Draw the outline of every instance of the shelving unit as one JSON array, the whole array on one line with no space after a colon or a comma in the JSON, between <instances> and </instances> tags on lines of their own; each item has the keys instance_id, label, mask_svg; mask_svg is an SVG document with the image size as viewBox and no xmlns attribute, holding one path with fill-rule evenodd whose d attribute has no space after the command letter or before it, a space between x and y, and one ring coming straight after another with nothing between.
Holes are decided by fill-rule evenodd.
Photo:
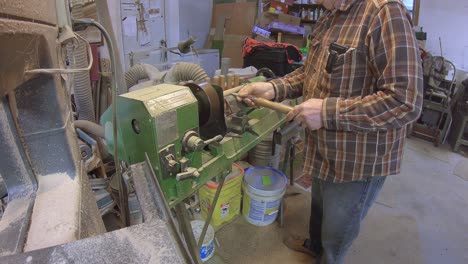
<instances>
[{"instance_id":1,"label":"shelving unit","mask_svg":"<svg viewBox=\"0 0 468 264\"><path fill-rule=\"evenodd\" d=\"M297 33L293 33L279 29L269 29L272 34L272 38L277 39L278 37L278 33L281 33L283 37L281 39L282 42L293 44L299 47L304 47L306 44L306 38L313 30L318 18L318 14L322 14L326 11L323 6L315 4L294 4L288 6L288 15L299 16L300 22L296 20L298 24L292 24L295 25L300 25L301 27L305 27L305 34ZM272 19L278 19L279 15L278 14L270 13L266 14L266 10L264 10L267 17L269 17ZM307 12L307 16L303 19L302 15L303 10Z\"/></svg>"},{"instance_id":2,"label":"shelving unit","mask_svg":"<svg viewBox=\"0 0 468 264\"><path fill-rule=\"evenodd\" d=\"M323 12L322 13L326 10L320 5L314 4L293 4L293 5L289 7L289 13L296 12L302 17L302 13L301 15L303 9L307 11L308 10L314 12L315 16L314 14L315 19L301 19L301 24L315 24L318 18L316 14L317 11L322 10L319 12Z\"/></svg>"},{"instance_id":3,"label":"shelving unit","mask_svg":"<svg viewBox=\"0 0 468 264\"><path fill-rule=\"evenodd\" d=\"M278 29L270 29L270 31L272 34L276 34L281 32L283 36L287 35L296 36L302 36L302 34L295 33L283 31Z\"/></svg>"},{"instance_id":4,"label":"shelving unit","mask_svg":"<svg viewBox=\"0 0 468 264\"><path fill-rule=\"evenodd\" d=\"M305 24L311 23L309 24L314 24L318 21L314 20L301 19L301 23L307 23Z\"/></svg>"}]
</instances>

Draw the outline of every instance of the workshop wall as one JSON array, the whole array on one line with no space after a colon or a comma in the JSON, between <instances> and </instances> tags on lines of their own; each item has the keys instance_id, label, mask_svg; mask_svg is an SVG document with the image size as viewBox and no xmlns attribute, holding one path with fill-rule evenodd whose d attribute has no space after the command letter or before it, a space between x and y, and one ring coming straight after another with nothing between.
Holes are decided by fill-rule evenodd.
<instances>
[{"instance_id":1,"label":"workshop wall","mask_svg":"<svg viewBox=\"0 0 468 264\"><path fill-rule=\"evenodd\" d=\"M161 5L161 15L164 16L162 23L154 23L151 27L151 38L155 44L161 39L166 37L169 48L170 47L176 46L180 40L179 31L179 0L147 0L142 2L147 3L147 6L154 5ZM122 3L132 3L135 1L127 0L123 1L107 0L108 4L117 44L119 47L120 55L122 59L124 71L128 70L129 66L129 57L128 55L129 51L134 51L138 50L142 51L151 49L155 47L145 47L140 45L140 40L135 37L135 41L130 41L128 35L122 34L125 30L122 22L122 18L126 17L127 13L132 11L122 8ZM100 49L104 51L103 57L107 57L106 50ZM158 57L158 54L152 54L153 57ZM158 17L153 20L162 21ZM141 52L142 56L146 56L145 52ZM171 60L171 54L169 54L169 60Z\"/></svg>"},{"instance_id":2,"label":"workshop wall","mask_svg":"<svg viewBox=\"0 0 468 264\"><path fill-rule=\"evenodd\" d=\"M452 61L456 66L460 70L468 71L468 34L465 27L468 25L468 0L448 0L444 1L436 0L423 0L420 7L419 26L423 27L423 31L427 31L427 42L426 47L428 51L435 55L440 55L439 36L442 40L443 56L448 60Z\"/></svg>"},{"instance_id":3,"label":"workshop wall","mask_svg":"<svg viewBox=\"0 0 468 264\"><path fill-rule=\"evenodd\" d=\"M202 49L209 33L213 4L213 0L199 0L195 1L191 0L179 0L180 13L179 16L179 35L181 40L184 40L191 36L195 37L197 41L195 42L194 47L198 49Z\"/></svg>"}]
</instances>

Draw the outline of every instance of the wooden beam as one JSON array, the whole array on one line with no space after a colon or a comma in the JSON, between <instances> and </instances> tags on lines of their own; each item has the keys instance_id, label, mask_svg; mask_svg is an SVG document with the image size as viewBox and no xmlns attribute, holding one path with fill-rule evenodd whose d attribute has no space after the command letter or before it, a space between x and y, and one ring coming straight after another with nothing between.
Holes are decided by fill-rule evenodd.
<instances>
[{"instance_id":1,"label":"wooden beam","mask_svg":"<svg viewBox=\"0 0 468 264\"><path fill-rule=\"evenodd\" d=\"M413 5L413 23L416 27L418 25L419 21L420 4L420 0L414 0Z\"/></svg>"}]
</instances>

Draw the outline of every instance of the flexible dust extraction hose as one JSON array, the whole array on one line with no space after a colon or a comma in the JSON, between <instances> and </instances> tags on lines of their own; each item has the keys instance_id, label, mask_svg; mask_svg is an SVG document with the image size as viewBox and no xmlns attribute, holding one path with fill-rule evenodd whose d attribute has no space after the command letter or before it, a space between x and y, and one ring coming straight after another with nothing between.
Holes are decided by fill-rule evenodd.
<instances>
[{"instance_id":1,"label":"flexible dust extraction hose","mask_svg":"<svg viewBox=\"0 0 468 264\"><path fill-rule=\"evenodd\" d=\"M128 89L129 89L133 86L139 83L140 80L148 79L152 79L155 75L159 74L159 70L155 67L151 65L147 64L137 64L133 66L125 73L125 80L127 88Z\"/></svg>"},{"instance_id":2,"label":"flexible dust extraction hose","mask_svg":"<svg viewBox=\"0 0 468 264\"><path fill-rule=\"evenodd\" d=\"M148 78L148 75L146 71L144 66L142 64L138 64L133 66L125 73L125 80L127 88L128 89L134 85L138 83L139 80L146 79Z\"/></svg>"},{"instance_id":3,"label":"flexible dust extraction hose","mask_svg":"<svg viewBox=\"0 0 468 264\"><path fill-rule=\"evenodd\" d=\"M73 122L73 124L76 129L78 128L82 130L86 133L93 135L98 138L95 138L99 147L100 152L102 160L105 160L111 158L110 154L107 149L107 147L104 142L105 135L104 130L104 128L100 125L96 123L90 121L84 120L77 120Z\"/></svg>"},{"instance_id":4,"label":"flexible dust extraction hose","mask_svg":"<svg viewBox=\"0 0 468 264\"><path fill-rule=\"evenodd\" d=\"M78 119L95 122L95 113L91 90L90 75L88 71L82 71L84 72L75 73L73 79L75 103L76 103L78 115ZM86 68L88 65L87 45L83 40L79 39L75 49L72 43L67 45L67 54L70 62L73 68ZM83 0L74 0L72 3L72 17L75 19L83 18ZM80 36L85 37L83 32L81 31L76 33L80 35Z\"/></svg>"},{"instance_id":5,"label":"flexible dust extraction hose","mask_svg":"<svg viewBox=\"0 0 468 264\"><path fill-rule=\"evenodd\" d=\"M166 83L177 84L181 82L194 81L194 82L207 80L208 76L207 73L199 65L191 63L182 62L178 63L171 68L163 78L163 82Z\"/></svg>"},{"instance_id":6,"label":"flexible dust extraction hose","mask_svg":"<svg viewBox=\"0 0 468 264\"><path fill-rule=\"evenodd\" d=\"M92 122L85 120L77 120L73 122L75 128L79 128L86 132L101 138L104 138L104 130L102 126L93 122Z\"/></svg>"}]
</instances>

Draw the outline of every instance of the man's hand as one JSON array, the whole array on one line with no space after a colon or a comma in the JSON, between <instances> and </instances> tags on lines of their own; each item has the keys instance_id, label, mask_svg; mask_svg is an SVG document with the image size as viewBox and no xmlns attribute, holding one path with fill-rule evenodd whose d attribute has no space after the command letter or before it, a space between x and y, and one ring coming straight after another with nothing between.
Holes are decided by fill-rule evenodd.
<instances>
[{"instance_id":1,"label":"man's hand","mask_svg":"<svg viewBox=\"0 0 468 264\"><path fill-rule=\"evenodd\" d=\"M245 86L239 91L237 99L240 101L244 100L247 104L251 106L255 106L255 105L249 98L250 96L259 98L263 98L268 100L272 100L275 96L275 91L273 85L273 84L266 82L254 82L256 83L252 83Z\"/></svg>"},{"instance_id":2,"label":"man's hand","mask_svg":"<svg viewBox=\"0 0 468 264\"><path fill-rule=\"evenodd\" d=\"M323 127L322 120L322 111L323 99L309 99L303 103L294 107L294 108L287 116L288 121L294 120L295 122L299 123L301 127L306 127L311 130L315 130L319 129Z\"/></svg>"}]
</instances>

